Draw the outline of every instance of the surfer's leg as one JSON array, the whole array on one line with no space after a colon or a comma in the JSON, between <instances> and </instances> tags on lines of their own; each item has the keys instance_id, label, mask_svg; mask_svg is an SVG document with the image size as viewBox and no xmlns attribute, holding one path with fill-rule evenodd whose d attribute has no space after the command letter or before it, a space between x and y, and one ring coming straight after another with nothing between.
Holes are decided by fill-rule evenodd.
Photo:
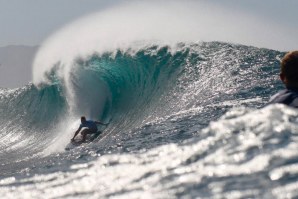
<instances>
[{"instance_id":1,"label":"surfer's leg","mask_svg":"<svg viewBox=\"0 0 298 199\"><path fill-rule=\"evenodd\" d=\"M82 136L82 141L83 143L86 139L87 134L90 133L90 129L85 128L87 129L82 130L81 134Z\"/></svg>"},{"instance_id":2,"label":"surfer's leg","mask_svg":"<svg viewBox=\"0 0 298 199\"><path fill-rule=\"evenodd\" d=\"M82 138L82 142L85 142L87 134L91 134L96 133L96 130L94 130L86 128L87 129L85 129L81 132Z\"/></svg>"}]
</instances>

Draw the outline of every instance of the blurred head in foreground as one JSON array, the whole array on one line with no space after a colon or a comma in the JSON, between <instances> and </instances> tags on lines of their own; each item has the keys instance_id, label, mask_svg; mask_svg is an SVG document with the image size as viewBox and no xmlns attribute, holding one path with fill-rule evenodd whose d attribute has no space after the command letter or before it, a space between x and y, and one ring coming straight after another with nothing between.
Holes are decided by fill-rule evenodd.
<instances>
[{"instance_id":1,"label":"blurred head in foreground","mask_svg":"<svg viewBox=\"0 0 298 199\"><path fill-rule=\"evenodd\" d=\"M298 108L298 51L291 51L293 52L288 52L283 58L281 62L281 65L280 78L284 85L287 88L279 92L272 97L271 98L268 104L279 103L287 105L293 107Z\"/></svg>"},{"instance_id":2,"label":"blurred head in foreground","mask_svg":"<svg viewBox=\"0 0 298 199\"><path fill-rule=\"evenodd\" d=\"M281 62L281 70L280 77L282 81L286 86L287 87L298 87L298 51L291 51L293 52L288 52L284 57Z\"/></svg>"}]
</instances>

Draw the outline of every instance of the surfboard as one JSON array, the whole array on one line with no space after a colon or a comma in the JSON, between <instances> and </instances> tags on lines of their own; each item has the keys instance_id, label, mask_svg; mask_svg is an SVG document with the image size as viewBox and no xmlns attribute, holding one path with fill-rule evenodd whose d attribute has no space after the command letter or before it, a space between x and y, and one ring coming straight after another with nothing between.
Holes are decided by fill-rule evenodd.
<instances>
[{"instance_id":1,"label":"surfboard","mask_svg":"<svg viewBox=\"0 0 298 199\"><path fill-rule=\"evenodd\" d=\"M90 135L88 134L85 141L83 143L82 138L82 136L80 135L77 136L74 141L72 141L66 145L65 150L70 150L78 147L81 146L88 144L92 142L96 139L99 138L102 133L103 132L99 131L98 132L94 134L90 134Z\"/></svg>"}]
</instances>

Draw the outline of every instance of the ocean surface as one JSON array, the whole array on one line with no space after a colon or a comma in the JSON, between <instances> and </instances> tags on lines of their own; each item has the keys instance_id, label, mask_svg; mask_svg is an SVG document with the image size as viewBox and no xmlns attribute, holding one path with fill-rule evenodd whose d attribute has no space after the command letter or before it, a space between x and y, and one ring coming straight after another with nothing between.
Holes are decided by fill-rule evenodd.
<instances>
[{"instance_id":1,"label":"ocean surface","mask_svg":"<svg viewBox=\"0 0 298 199\"><path fill-rule=\"evenodd\" d=\"M298 110L281 105L265 106L270 97L284 87L278 77L280 59L284 56L283 52L235 44L216 42L199 42L195 43L178 43L174 46L151 44L136 48L116 49L99 53L95 50L87 56L75 57L71 59L71 67L65 67L60 59L49 70L43 71L43 81L15 89L0 88L0 198L230 198L298 198ZM101 138L68 151L64 149L79 126L81 114L90 119L99 120L110 124L106 127L100 127L104 132Z\"/></svg>"}]
</instances>

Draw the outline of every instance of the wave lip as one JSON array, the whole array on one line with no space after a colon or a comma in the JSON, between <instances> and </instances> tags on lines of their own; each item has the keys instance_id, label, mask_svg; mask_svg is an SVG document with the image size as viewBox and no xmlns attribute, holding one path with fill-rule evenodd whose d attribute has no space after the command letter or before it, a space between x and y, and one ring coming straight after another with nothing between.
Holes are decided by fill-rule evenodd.
<instances>
[{"instance_id":1,"label":"wave lip","mask_svg":"<svg viewBox=\"0 0 298 199\"><path fill-rule=\"evenodd\" d=\"M75 58L80 57L84 59L96 52L100 54L107 52L115 52L119 49L125 51L132 48L137 51L147 45L151 45L157 43L162 46L166 45L173 46L180 42L187 43L201 41L207 42L214 41L232 42L246 45L250 45L275 49L286 46L284 40L280 41L280 35L286 35L290 38L292 37L281 28L268 22L235 9L232 10L226 7L219 6L211 2L195 1L189 1L185 2L177 1L149 2L141 1L135 2L118 5L94 14L84 17L60 29L45 41L38 51L33 64L33 81L36 86L43 82L47 82L45 74L51 72L52 68L55 64L59 64L63 67L61 75L66 75L71 68ZM145 45L134 45L137 43L142 43ZM272 32L278 33L280 34L272 34ZM279 41L284 43L279 45ZM294 37L291 41L295 41Z\"/></svg>"}]
</instances>

